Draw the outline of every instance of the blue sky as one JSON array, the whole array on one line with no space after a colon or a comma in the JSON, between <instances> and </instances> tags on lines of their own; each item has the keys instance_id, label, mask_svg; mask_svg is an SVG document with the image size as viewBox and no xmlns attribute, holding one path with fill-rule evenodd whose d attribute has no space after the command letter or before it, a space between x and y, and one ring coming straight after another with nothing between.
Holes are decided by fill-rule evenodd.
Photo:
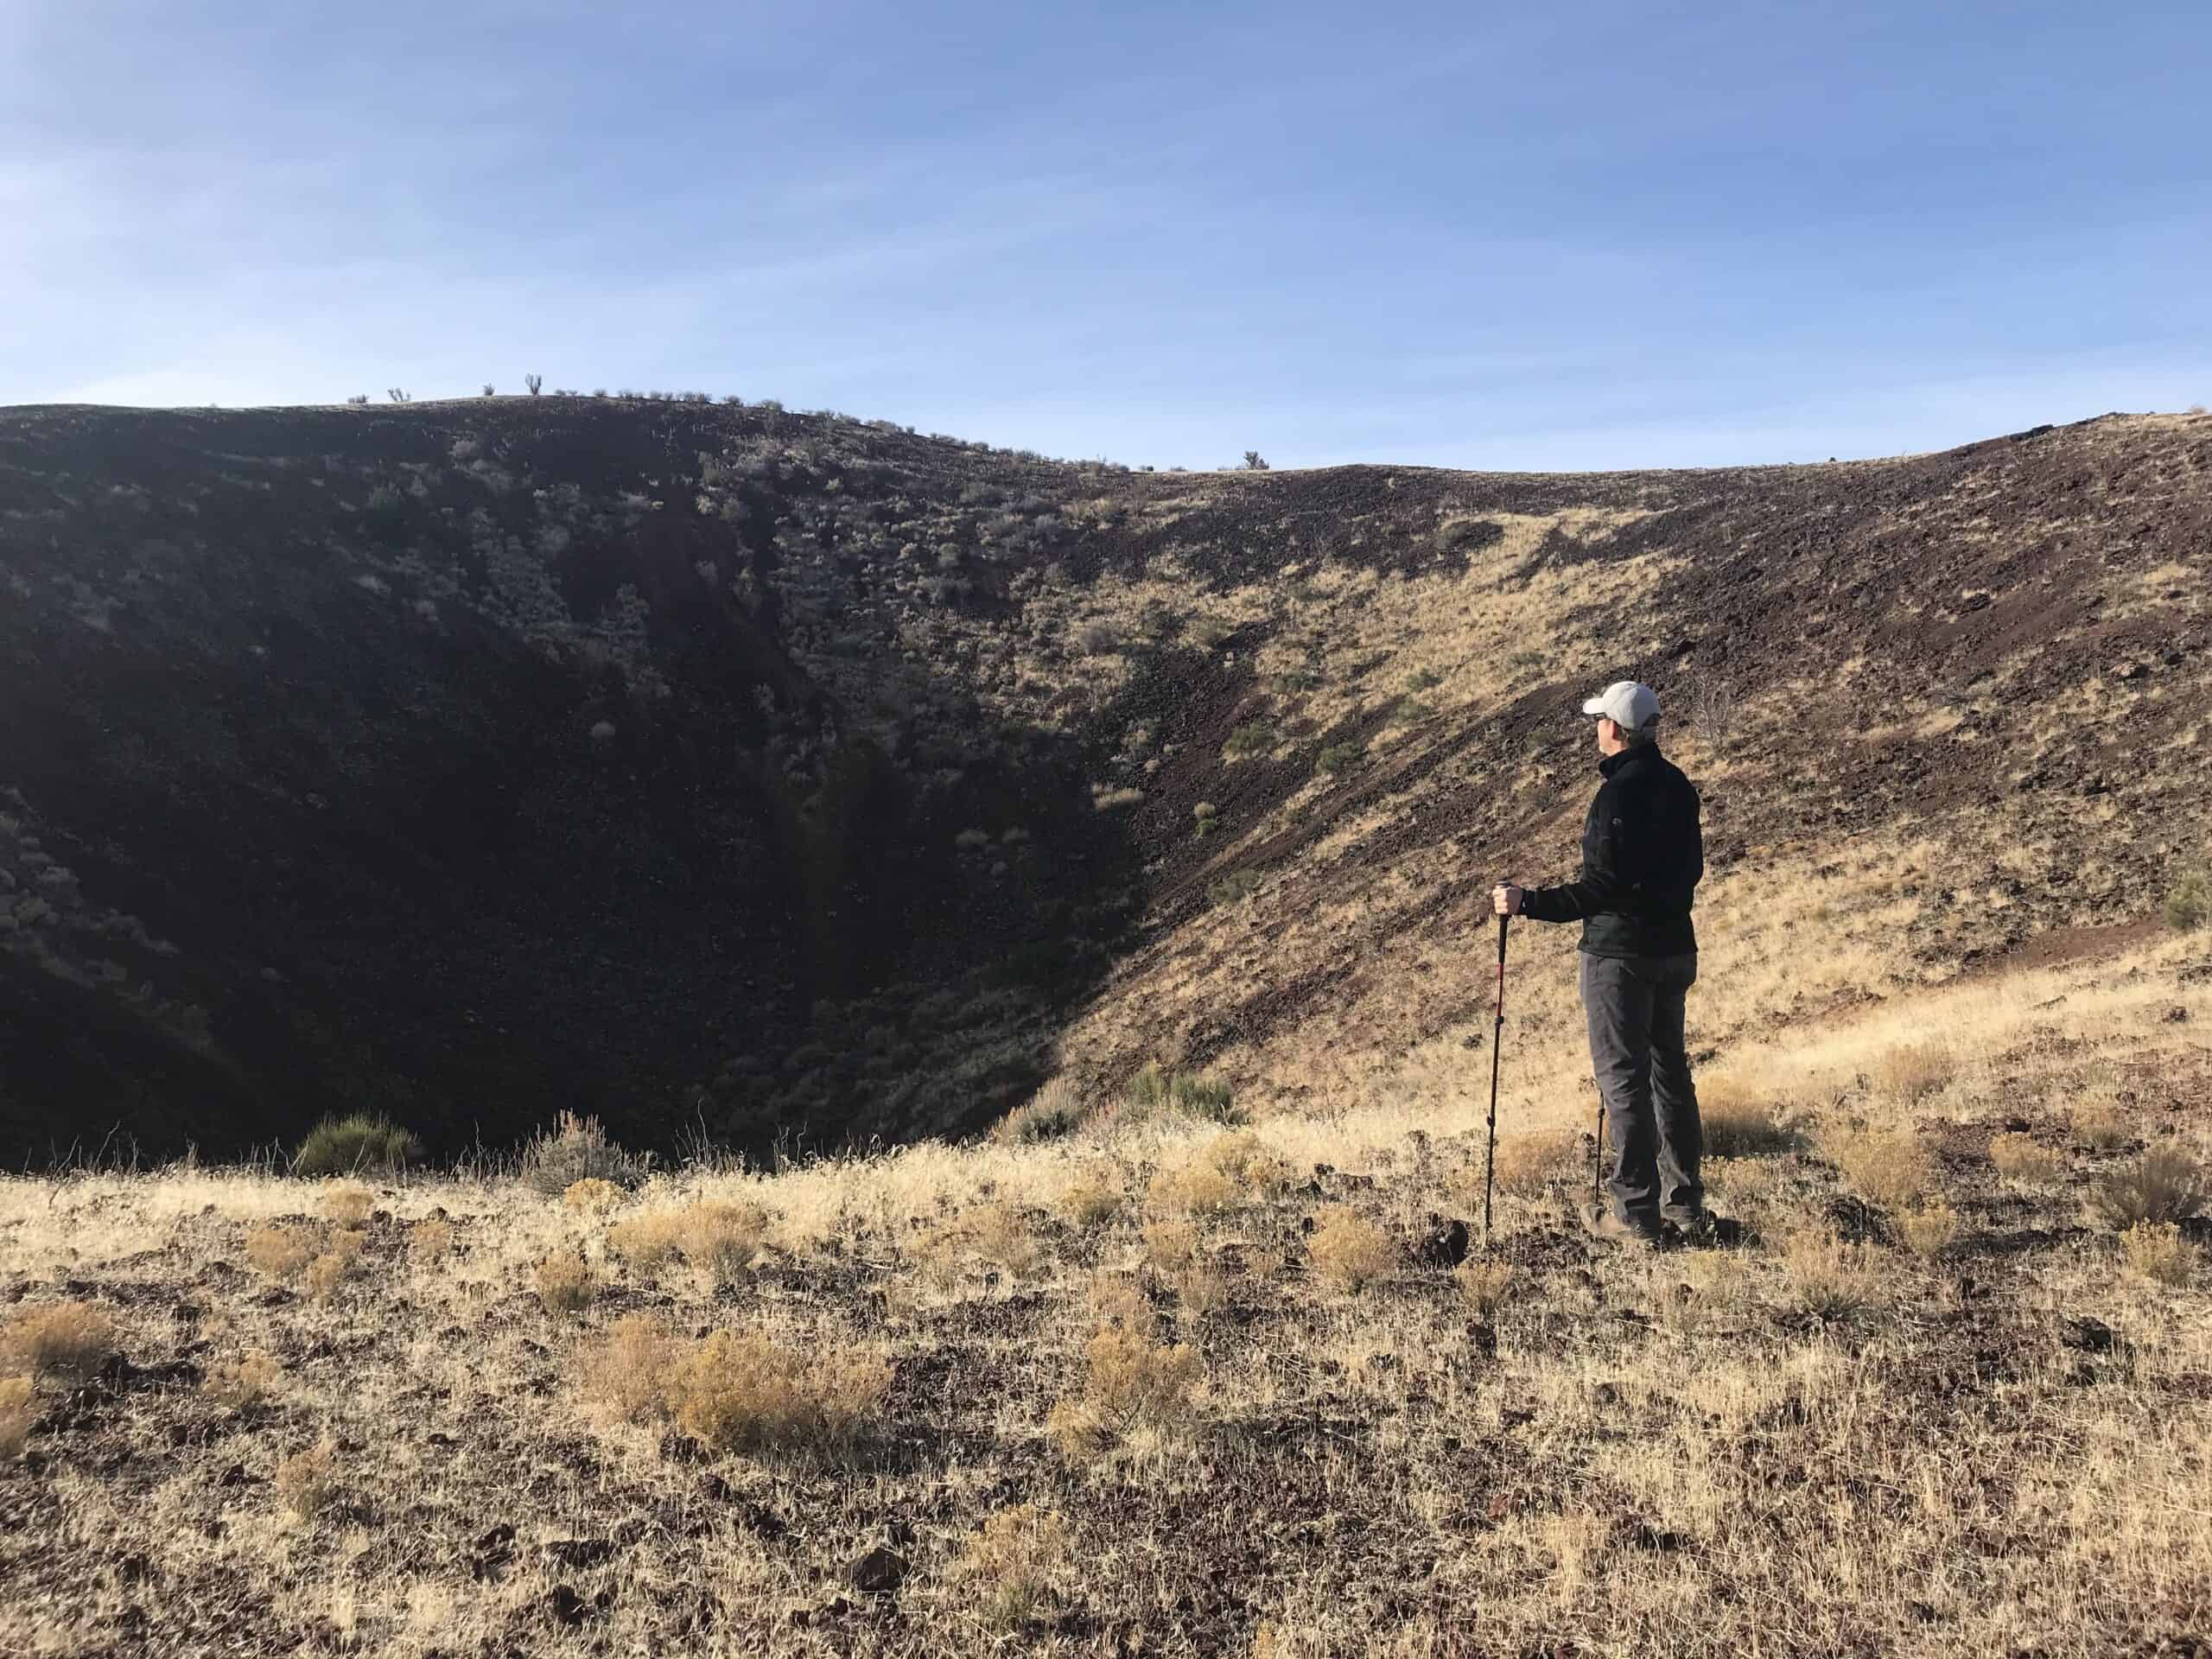
<instances>
[{"instance_id":1,"label":"blue sky","mask_svg":"<svg viewBox=\"0 0 2212 1659\"><path fill-rule=\"evenodd\" d=\"M321 403L401 385L421 398L546 384L734 391L1076 456L1208 467L1256 447L1280 466L1379 460L1483 467L1596 467L1817 459L1934 448L2049 420L2212 401L2211 7L2193 3L1555 0L1550 4L571 3L567 1L0 0L0 402Z\"/></svg>"}]
</instances>

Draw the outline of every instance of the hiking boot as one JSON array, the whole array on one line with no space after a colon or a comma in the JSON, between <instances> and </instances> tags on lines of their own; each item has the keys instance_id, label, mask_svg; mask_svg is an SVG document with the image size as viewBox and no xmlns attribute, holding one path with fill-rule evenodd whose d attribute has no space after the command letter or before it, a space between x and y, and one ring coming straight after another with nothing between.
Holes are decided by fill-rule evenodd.
<instances>
[{"instance_id":1,"label":"hiking boot","mask_svg":"<svg viewBox=\"0 0 2212 1659\"><path fill-rule=\"evenodd\" d=\"M1662 1211L1662 1223L1678 1231L1685 1242L1693 1245L1707 1245L1717 1242L1719 1230L1719 1219L1702 1207L1694 1210L1676 1209Z\"/></svg>"},{"instance_id":2,"label":"hiking boot","mask_svg":"<svg viewBox=\"0 0 2212 1659\"><path fill-rule=\"evenodd\" d=\"M1581 1217L1586 1230L1597 1240L1655 1249L1662 1247L1666 1239L1663 1230L1658 1226L1641 1227L1618 1216L1605 1203L1580 1205Z\"/></svg>"},{"instance_id":3,"label":"hiking boot","mask_svg":"<svg viewBox=\"0 0 2212 1659\"><path fill-rule=\"evenodd\" d=\"M1684 1244L1695 1248L1732 1248L1741 1245L1746 1238L1743 1224L1738 1219L1719 1216L1705 1209L1669 1217L1665 1224Z\"/></svg>"}]
</instances>

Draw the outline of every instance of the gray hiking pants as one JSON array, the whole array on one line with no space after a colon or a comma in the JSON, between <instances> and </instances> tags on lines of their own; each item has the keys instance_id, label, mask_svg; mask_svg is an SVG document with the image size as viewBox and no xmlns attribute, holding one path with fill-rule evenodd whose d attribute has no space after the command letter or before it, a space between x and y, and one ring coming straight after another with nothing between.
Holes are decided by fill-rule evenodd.
<instances>
[{"instance_id":1,"label":"gray hiking pants","mask_svg":"<svg viewBox=\"0 0 2212 1659\"><path fill-rule=\"evenodd\" d=\"M1580 985L1593 1065L1614 1157L1607 1187L1615 1214L1641 1230L1655 1230L1663 1217L1680 1219L1702 1210L1700 1117L1685 1045L1685 995L1696 978L1697 956L1618 958L1583 955L1580 958Z\"/></svg>"}]
</instances>

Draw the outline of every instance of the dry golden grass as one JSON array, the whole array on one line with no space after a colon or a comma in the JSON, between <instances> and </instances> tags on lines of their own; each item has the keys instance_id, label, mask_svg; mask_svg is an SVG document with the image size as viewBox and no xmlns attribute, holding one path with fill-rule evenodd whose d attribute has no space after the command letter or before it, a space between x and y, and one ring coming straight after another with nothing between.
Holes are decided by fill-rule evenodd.
<instances>
[{"instance_id":1,"label":"dry golden grass","mask_svg":"<svg viewBox=\"0 0 2212 1659\"><path fill-rule=\"evenodd\" d=\"M683 1358L669 1378L667 1398L677 1427L703 1445L717 1452L832 1453L849 1448L874 1421L893 1379L892 1365L877 1355L854 1348L830 1347L804 1351L786 1348L753 1332L715 1331Z\"/></svg>"},{"instance_id":2,"label":"dry golden grass","mask_svg":"<svg viewBox=\"0 0 2212 1659\"><path fill-rule=\"evenodd\" d=\"M245 1239L245 1254L254 1268L270 1278L287 1281L300 1276L318 1253L314 1236L303 1229L273 1225L251 1228Z\"/></svg>"},{"instance_id":3,"label":"dry golden grass","mask_svg":"<svg viewBox=\"0 0 2212 1659\"><path fill-rule=\"evenodd\" d=\"M326 1441L282 1461L274 1471L273 1484L280 1502L296 1519L311 1522L331 1508L342 1494L334 1444Z\"/></svg>"},{"instance_id":4,"label":"dry golden grass","mask_svg":"<svg viewBox=\"0 0 2212 1659\"><path fill-rule=\"evenodd\" d=\"M610 1227L607 1238L607 1248L637 1274L650 1275L682 1256L686 1227L683 1215L674 1211L658 1210L631 1217Z\"/></svg>"},{"instance_id":5,"label":"dry golden grass","mask_svg":"<svg viewBox=\"0 0 2212 1659\"><path fill-rule=\"evenodd\" d=\"M1058 1210L1067 1220L1080 1228L1095 1228L1112 1219L1122 1209L1127 1198L1120 1167L1103 1160L1090 1166L1065 1189L1058 1201Z\"/></svg>"},{"instance_id":6,"label":"dry golden grass","mask_svg":"<svg viewBox=\"0 0 2212 1659\"><path fill-rule=\"evenodd\" d=\"M1510 1263L1474 1256L1455 1269L1453 1278L1463 1300L1480 1319L1494 1320L1512 1289L1516 1274Z\"/></svg>"},{"instance_id":7,"label":"dry golden grass","mask_svg":"<svg viewBox=\"0 0 2212 1659\"><path fill-rule=\"evenodd\" d=\"M1870 1080L1877 1092L1906 1103L1915 1103L1945 1088L1957 1072L1957 1058L1949 1043L1939 1039L1901 1045L1876 1058L1869 1069Z\"/></svg>"},{"instance_id":8,"label":"dry golden grass","mask_svg":"<svg viewBox=\"0 0 2212 1659\"><path fill-rule=\"evenodd\" d=\"M1048 1418L1047 1434L1071 1463L1096 1459L1135 1429L1174 1430L1188 1421L1201 1366L1197 1351L1186 1344L1158 1344L1141 1330L1116 1325L1096 1331L1087 1346L1085 1384L1080 1395L1057 1402Z\"/></svg>"},{"instance_id":9,"label":"dry golden grass","mask_svg":"<svg viewBox=\"0 0 2212 1659\"><path fill-rule=\"evenodd\" d=\"M114 1322L102 1310L84 1302L72 1301L27 1308L17 1313L0 1333L0 1369L22 1369L37 1376L78 1382L94 1376L120 1350Z\"/></svg>"},{"instance_id":10,"label":"dry golden grass","mask_svg":"<svg viewBox=\"0 0 2212 1659\"><path fill-rule=\"evenodd\" d=\"M21 1459L26 1450L29 1434L38 1418L35 1386L30 1376L0 1376L0 1464Z\"/></svg>"},{"instance_id":11,"label":"dry golden grass","mask_svg":"<svg viewBox=\"0 0 2212 1659\"><path fill-rule=\"evenodd\" d=\"M1578 1136L1564 1130L1502 1135L1496 1147L1494 1173L1497 1191L1518 1198L1539 1197L1554 1183L1580 1176L1576 1166ZM1478 1201L1484 1182L1483 1155L1480 1148L1461 1172L1458 1186Z\"/></svg>"},{"instance_id":12,"label":"dry golden grass","mask_svg":"<svg viewBox=\"0 0 2212 1659\"><path fill-rule=\"evenodd\" d=\"M913 1246L913 1255L931 1280L941 1289L950 1288L972 1268L1000 1272L1015 1281L1033 1273L1044 1258L1028 1219L1017 1205L1002 1202L982 1205L922 1234Z\"/></svg>"},{"instance_id":13,"label":"dry golden grass","mask_svg":"<svg viewBox=\"0 0 2212 1659\"><path fill-rule=\"evenodd\" d=\"M626 1196L622 1188L604 1179L587 1176L575 1181L563 1190L562 1196L564 1209L588 1216L602 1215L620 1206Z\"/></svg>"},{"instance_id":14,"label":"dry golden grass","mask_svg":"<svg viewBox=\"0 0 2212 1659\"><path fill-rule=\"evenodd\" d=\"M2130 1144L2137 1138L2134 1124L2115 1103L2100 1102L2081 1106L2072 1115L2070 1122L2074 1138L2085 1147L2100 1152L2115 1151Z\"/></svg>"},{"instance_id":15,"label":"dry golden grass","mask_svg":"<svg viewBox=\"0 0 2212 1659\"><path fill-rule=\"evenodd\" d=\"M682 1347L660 1322L643 1314L631 1314L618 1319L605 1335L582 1351L578 1385L587 1399L611 1407L622 1419L639 1422L665 1409L671 1377Z\"/></svg>"},{"instance_id":16,"label":"dry golden grass","mask_svg":"<svg viewBox=\"0 0 2212 1659\"><path fill-rule=\"evenodd\" d=\"M442 1218L432 1217L417 1220L408 1230L408 1247L410 1256L419 1263L434 1264L443 1261L452 1254L456 1234L451 1224Z\"/></svg>"},{"instance_id":17,"label":"dry golden grass","mask_svg":"<svg viewBox=\"0 0 2212 1659\"><path fill-rule=\"evenodd\" d=\"M758 1205L703 1200L689 1207L679 1215L681 1249L686 1260L714 1286L721 1288L744 1281L764 1249L771 1220L766 1210Z\"/></svg>"},{"instance_id":18,"label":"dry golden grass","mask_svg":"<svg viewBox=\"0 0 2212 1659\"><path fill-rule=\"evenodd\" d=\"M355 1227L366 1220L374 1210L374 1198L367 1188L356 1182L334 1180L324 1190L319 1207L325 1219L341 1226Z\"/></svg>"},{"instance_id":19,"label":"dry golden grass","mask_svg":"<svg viewBox=\"0 0 2212 1659\"><path fill-rule=\"evenodd\" d=\"M2126 1228L2120 1235L2124 1257L2130 1271L2144 1279L2169 1287L2182 1287L2192 1282L2201 1264L2199 1251L2183 1236L2177 1223L2139 1222Z\"/></svg>"},{"instance_id":20,"label":"dry golden grass","mask_svg":"<svg viewBox=\"0 0 2212 1659\"><path fill-rule=\"evenodd\" d=\"M1148 1185L1148 1201L1154 1211L1204 1217L1219 1217L1240 1208L1248 1196L1237 1181L1200 1155L1185 1162L1157 1171Z\"/></svg>"},{"instance_id":21,"label":"dry golden grass","mask_svg":"<svg viewBox=\"0 0 2212 1659\"><path fill-rule=\"evenodd\" d=\"M1960 1229L1959 1213L1950 1205L1937 1202L1908 1211L1897 1218L1898 1237L1913 1255L1925 1260L1936 1259L1956 1241Z\"/></svg>"},{"instance_id":22,"label":"dry golden grass","mask_svg":"<svg viewBox=\"0 0 2212 1659\"><path fill-rule=\"evenodd\" d=\"M574 1251L556 1251L539 1259L533 1271L533 1285L542 1306L550 1313L579 1314L592 1305L598 1290L598 1281L588 1262Z\"/></svg>"},{"instance_id":23,"label":"dry golden grass","mask_svg":"<svg viewBox=\"0 0 2212 1659\"><path fill-rule=\"evenodd\" d=\"M1714 1158L1752 1157L1782 1153L1795 1145L1795 1138L1784 1126L1780 1105L1745 1079L1720 1077L1698 1079L1697 1089L1706 1155Z\"/></svg>"},{"instance_id":24,"label":"dry golden grass","mask_svg":"<svg viewBox=\"0 0 2212 1659\"><path fill-rule=\"evenodd\" d=\"M1341 1291L1356 1291L1398 1269L1402 1255L1390 1234L1348 1207L1339 1205L1323 1213L1308 1248L1315 1272L1325 1281Z\"/></svg>"},{"instance_id":25,"label":"dry golden grass","mask_svg":"<svg viewBox=\"0 0 2212 1659\"><path fill-rule=\"evenodd\" d=\"M2208 1189L2204 1170L2196 1160L2176 1146L2152 1147L2125 1167L2104 1176L2090 1189L2090 1209L2104 1224L2122 1232L2138 1225L2174 1224L2197 1215L2205 1205Z\"/></svg>"},{"instance_id":26,"label":"dry golden grass","mask_svg":"<svg viewBox=\"0 0 2212 1659\"><path fill-rule=\"evenodd\" d=\"M2064 1167L2062 1158L2024 1133L1996 1135L1990 1144L1989 1155L1993 1166L2003 1178L2031 1185L2047 1185L2057 1180Z\"/></svg>"},{"instance_id":27,"label":"dry golden grass","mask_svg":"<svg viewBox=\"0 0 2212 1659\"><path fill-rule=\"evenodd\" d=\"M1918 1137L1907 1128L1884 1132L1855 1128L1822 1138L1821 1149L1835 1163L1851 1186L1871 1202L1892 1209L1902 1209L1918 1203L1934 1192L1936 1176L1933 1160Z\"/></svg>"},{"instance_id":28,"label":"dry golden grass","mask_svg":"<svg viewBox=\"0 0 2212 1659\"><path fill-rule=\"evenodd\" d=\"M985 1623L995 1630L1010 1630L1036 1618L1052 1608L1077 1569L1069 1529L1057 1514L1033 1501L999 1511L969 1541L954 1567L954 1576L969 1595L977 1596Z\"/></svg>"},{"instance_id":29,"label":"dry golden grass","mask_svg":"<svg viewBox=\"0 0 2212 1659\"><path fill-rule=\"evenodd\" d=\"M1432 1211L1469 1217L1460 1171L1479 1159L1488 1068L1470 1080L1429 1060L1346 1087L1374 1104L1271 1115L1232 1135L1173 1113L1041 1144L930 1145L755 1174L667 1172L636 1217L582 1218L507 1183L410 1176L397 1226L423 1215L450 1235L410 1268L376 1234L352 1290L325 1306L269 1295L265 1276L200 1273L250 1227L287 1223L314 1198L298 1182L206 1171L0 1184L0 1241L28 1285L85 1282L149 1368L205 1339L206 1389L143 1388L92 1417L26 1392L29 1463L0 1478L69 1492L71 1527L0 1533L3 1651L103 1650L120 1641L105 1605L48 1586L124 1580L130 1554L154 1564L139 1651L157 1659L223 1650L245 1605L276 1644L369 1651L683 1651L710 1616L717 1642L783 1659L820 1649L843 1566L902 1516L918 1522L894 1616L915 1652L1069 1645L1066 1630L1116 1628L1156 1650L1243 1652L1264 1624L1281 1654L1464 1651L1468 1607L1500 1651L1543 1651L1567 1629L1592 1652L2133 1652L2189 1627L2212 1581L2198 1492L2212 1476L2212 1293L2188 1230L2121 1234L2104 1250L2056 1233L1972 1262L1974 1289L1915 1262L1950 1219L2012 1232L2020 1198L1980 1160L1930 1160L1932 1187L1887 1212L1897 1250L1823 1234L1853 1182L1821 1157L1715 1159L1716 1204L1755 1224L1744 1248L1648 1257L1594 1247L1548 1205L1516 1202L1489 1256L1344 1294L1315 1272L1274 1271L1318 1212L1302 1182L1278 1188L1260 1154L1349 1196L1366 1224L1402 1236ZM2141 1136L2196 1148L2205 1019L2169 1023L2180 960L2157 954L1931 998L1956 1053L1983 1056L1947 1085L1946 1118L1986 1123L2069 1096L2082 1060L2045 1039L2061 993L2139 1093ZM533 1263L664 1215L671 1261L689 1260L678 1217L707 1205L757 1207L779 1261L743 1288L743 1348L702 1358L702 1338L740 1317L705 1273L628 1279L612 1313L546 1319L531 1303ZM1901 995L1860 1017L1810 1025L1727 1067L1815 1145L1903 1135L1912 1113L1860 1084L1871 1060L1936 1022ZM1043 1246L1014 1295L934 1295L914 1244L938 1226L997 1210ZM1027 1502L1050 1509L1079 1569L998 1611L991 1568L963 1565L996 1515ZM855 1439L821 1434L785 1379L836 1353L892 1376ZM1121 1206L1071 1229L1071 1192L1201 1168L1238 1194L1225 1211ZM1529 1062L1511 1112L1516 1135L1573 1137L1586 1121L1587 1081ZM228 1359L281 1355L278 1389L214 1438ZM327 1497L296 1509L270 1476L289 1454L327 1439ZM499 1525L521 1529L505 1568L386 1566L401 1538L429 1561L470 1563ZM576 1630L545 1616L553 1584L618 1595ZM541 1543L633 1539L597 1567L541 1565ZM2110 1352L2082 1352L2051 1335L2090 1313L2121 1338ZM2082 1158L2067 1203L2128 1160ZM1004 1270L969 1252L961 1277Z\"/></svg>"},{"instance_id":30,"label":"dry golden grass","mask_svg":"<svg viewBox=\"0 0 2212 1659\"><path fill-rule=\"evenodd\" d=\"M215 1402L233 1411L245 1411L267 1401L279 1389L283 1380L283 1367L272 1356L257 1350L235 1360L219 1363L207 1370L201 1390Z\"/></svg>"},{"instance_id":31,"label":"dry golden grass","mask_svg":"<svg viewBox=\"0 0 2212 1659\"><path fill-rule=\"evenodd\" d=\"M1787 1242L1783 1257L1794 1300L1804 1312L1822 1321L1847 1320L1878 1304L1886 1294L1887 1279L1876 1253L1871 1245L1845 1241L1833 1235L1808 1231L1795 1236Z\"/></svg>"}]
</instances>

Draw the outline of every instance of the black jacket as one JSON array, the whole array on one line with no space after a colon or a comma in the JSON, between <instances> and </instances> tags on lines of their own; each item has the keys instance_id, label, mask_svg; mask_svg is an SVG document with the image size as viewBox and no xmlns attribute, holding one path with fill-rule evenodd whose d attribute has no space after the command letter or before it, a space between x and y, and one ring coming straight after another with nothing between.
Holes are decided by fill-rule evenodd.
<instances>
[{"instance_id":1,"label":"black jacket","mask_svg":"<svg viewBox=\"0 0 2212 1659\"><path fill-rule=\"evenodd\" d=\"M1698 792L1682 772L1650 745L1640 745L1605 759L1599 766L1604 780L1592 804L1583 833L1581 874L1572 884L1527 890L1520 913L1544 922L1583 921L1581 951L1603 957L1659 957L1694 953L1697 948L1690 914L1694 893L1704 868Z\"/></svg>"}]
</instances>

